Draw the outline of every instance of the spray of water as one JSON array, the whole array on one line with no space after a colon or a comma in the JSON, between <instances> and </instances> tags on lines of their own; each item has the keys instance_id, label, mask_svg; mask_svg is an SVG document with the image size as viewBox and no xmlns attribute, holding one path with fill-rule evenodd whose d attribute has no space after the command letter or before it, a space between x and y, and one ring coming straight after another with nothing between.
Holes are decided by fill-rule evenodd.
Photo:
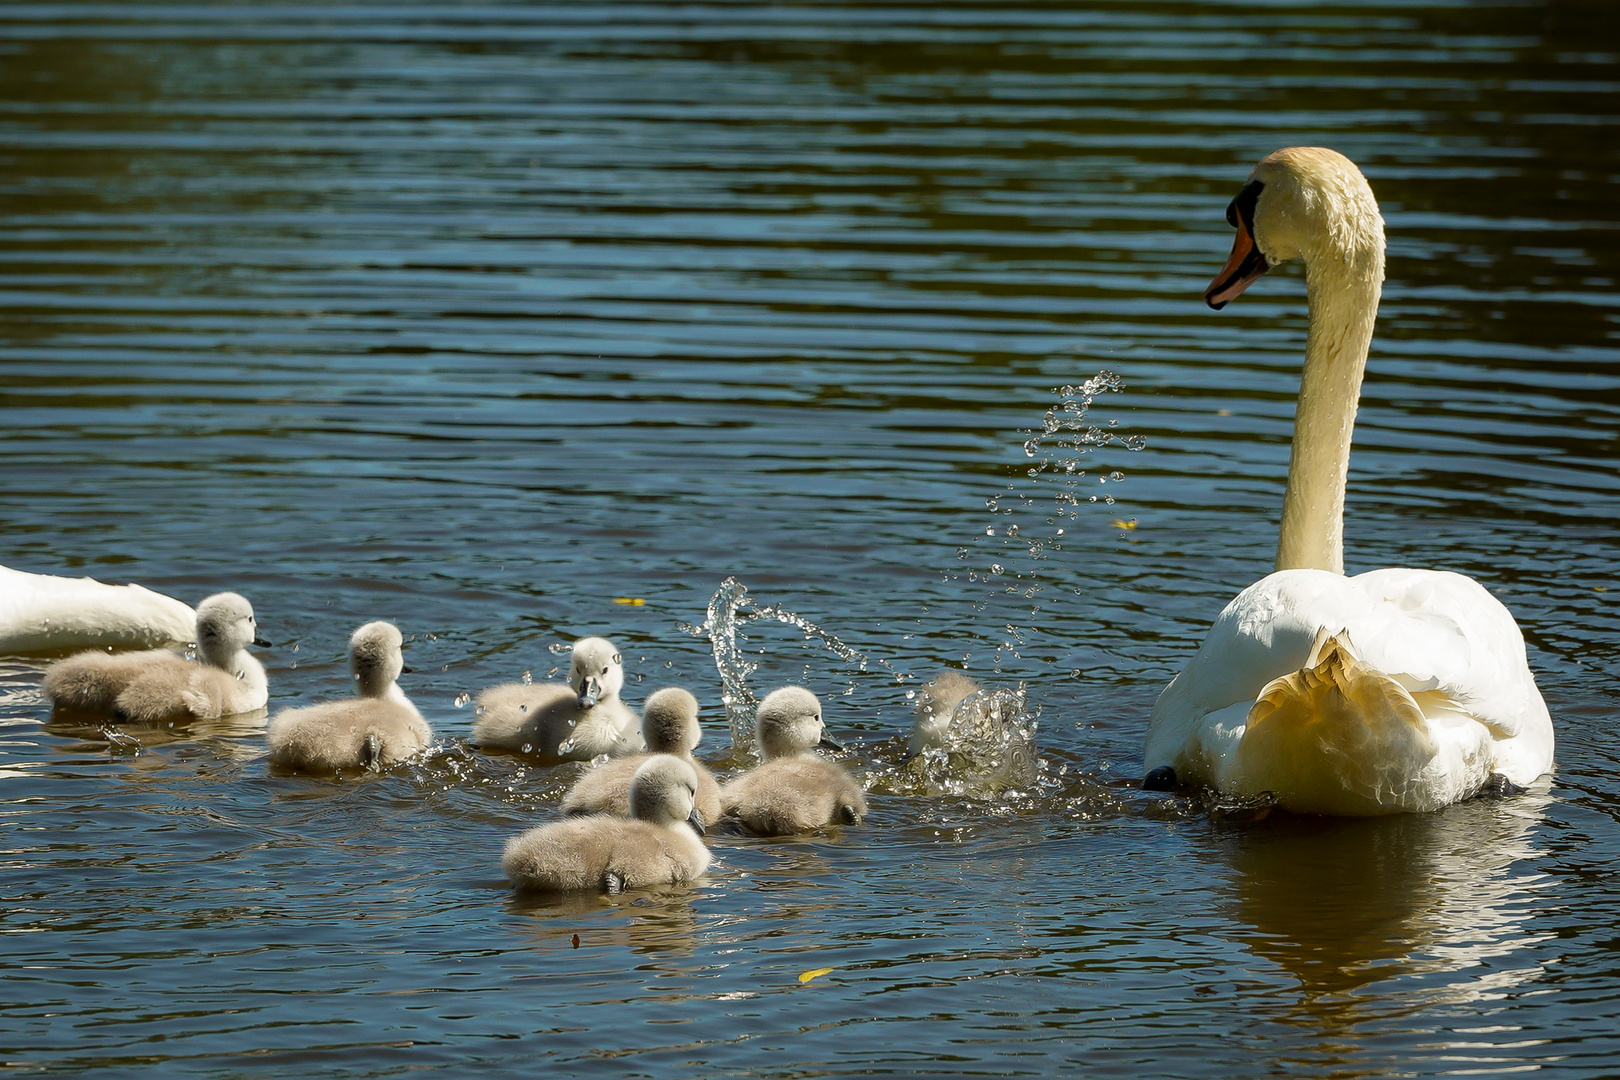
<instances>
[{"instance_id":1,"label":"spray of water","mask_svg":"<svg viewBox=\"0 0 1620 1080\"><path fill-rule=\"evenodd\" d=\"M1093 504L1111 508L1116 496L1102 488L1124 482L1125 474L1117 468L1091 475L1092 456L1107 447L1139 452L1146 444L1142 436L1121 434L1117 418L1099 424L1092 415L1097 398L1124 391L1125 384L1118 375L1105 369L1083 383L1055 388L1056 403L1046 410L1040 429L1025 431L1024 454L1031 461L984 503L990 519L970 540L956 548L956 565L942 574L946 580L982 589L974 608L983 614L995 609L1000 631L991 666L999 674L1005 661L1018 660L1042 624L1042 594L1055 587L1078 593L1079 586L1069 575L1076 571L1050 555L1062 551L1069 533ZM1125 531L1134 528L1134 521L1120 523Z\"/></svg>"},{"instance_id":2,"label":"spray of water","mask_svg":"<svg viewBox=\"0 0 1620 1080\"><path fill-rule=\"evenodd\" d=\"M808 642L815 643L861 674L877 666L899 683L909 678L884 659L873 660L801 615L776 604L759 607L744 585L735 578L727 578L711 598L703 625L685 624L680 628L693 635L708 638L722 685L722 699L736 752L754 751L753 731L758 699L747 682L759 666L747 658L744 627L751 622L772 621L796 627Z\"/></svg>"}]
</instances>

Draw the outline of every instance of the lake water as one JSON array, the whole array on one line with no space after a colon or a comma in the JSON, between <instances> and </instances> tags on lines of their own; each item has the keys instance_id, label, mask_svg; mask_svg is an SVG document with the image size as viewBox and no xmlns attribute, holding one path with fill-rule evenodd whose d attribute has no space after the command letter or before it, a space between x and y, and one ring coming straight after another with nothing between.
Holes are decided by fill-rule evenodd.
<instances>
[{"instance_id":1,"label":"lake water","mask_svg":"<svg viewBox=\"0 0 1620 1080\"><path fill-rule=\"evenodd\" d=\"M14 1073L381 1076L429 1071L650 1077L1595 1075L1620 1068L1620 752L1614 739L1620 586L1620 20L1609 1L1478 4L1349 3L358 5L17 4L0 9L0 564L144 583L192 601L227 587L252 598L267 637L273 709L347 693L346 635L363 620L394 619L410 638L406 686L445 743L436 757L385 776L341 783L268 776L261 729L238 722L120 738L49 724L36 662L1 661L0 1061ZM1295 143L1333 145L1365 168L1389 222L1389 275L1350 465L1347 563L1449 567L1479 578L1517 615L1558 731L1557 772L1528 796L1379 822L1265 818L1135 790L1148 710L1229 597L1271 567L1305 321L1299 272L1275 272L1218 315L1200 297L1231 243L1223 211L1259 156ZM698 886L609 897L513 898L497 867L505 838L550 816L574 772L467 752L469 691L564 663L550 648L589 632L611 636L626 655L631 703L673 681L704 701L707 756L732 768L709 640L686 630L728 577L865 655L865 671L768 616L743 628L756 691L804 679L874 788L868 824L787 842L715 836L716 866ZM1039 791L995 799L899 794L892 780L917 682L950 663L1003 687L1026 682L1045 766ZM1061 448L1023 445L1063 394L1108 371L1085 416L1102 434L1066 483Z\"/></svg>"}]
</instances>

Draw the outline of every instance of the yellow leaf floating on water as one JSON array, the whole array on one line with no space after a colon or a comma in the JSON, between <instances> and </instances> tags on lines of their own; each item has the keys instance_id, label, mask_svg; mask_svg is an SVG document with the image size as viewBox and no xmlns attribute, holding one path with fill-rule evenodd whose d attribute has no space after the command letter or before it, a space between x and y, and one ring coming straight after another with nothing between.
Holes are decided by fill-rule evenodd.
<instances>
[{"instance_id":1,"label":"yellow leaf floating on water","mask_svg":"<svg viewBox=\"0 0 1620 1080\"><path fill-rule=\"evenodd\" d=\"M625 605L640 606L644 605L646 602L644 598L619 597L614 599L612 603Z\"/></svg>"},{"instance_id":2,"label":"yellow leaf floating on water","mask_svg":"<svg viewBox=\"0 0 1620 1080\"><path fill-rule=\"evenodd\" d=\"M1128 521L1116 519L1111 521L1110 524L1115 527L1127 530L1133 530L1137 528L1137 520L1134 518Z\"/></svg>"},{"instance_id":3,"label":"yellow leaf floating on water","mask_svg":"<svg viewBox=\"0 0 1620 1080\"><path fill-rule=\"evenodd\" d=\"M832 972L837 969L830 967L807 970L798 976L799 983L807 983L816 978Z\"/></svg>"}]
</instances>

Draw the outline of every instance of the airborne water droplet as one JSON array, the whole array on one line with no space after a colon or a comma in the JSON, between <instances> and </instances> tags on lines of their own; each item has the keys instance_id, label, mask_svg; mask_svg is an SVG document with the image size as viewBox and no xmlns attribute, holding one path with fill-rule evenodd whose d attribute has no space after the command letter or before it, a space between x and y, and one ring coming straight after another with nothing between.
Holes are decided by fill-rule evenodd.
<instances>
[{"instance_id":1,"label":"airborne water droplet","mask_svg":"<svg viewBox=\"0 0 1620 1080\"><path fill-rule=\"evenodd\" d=\"M471 694L463 692L454 697L454 706L458 708L464 708L471 700Z\"/></svg>"}]
</instances>

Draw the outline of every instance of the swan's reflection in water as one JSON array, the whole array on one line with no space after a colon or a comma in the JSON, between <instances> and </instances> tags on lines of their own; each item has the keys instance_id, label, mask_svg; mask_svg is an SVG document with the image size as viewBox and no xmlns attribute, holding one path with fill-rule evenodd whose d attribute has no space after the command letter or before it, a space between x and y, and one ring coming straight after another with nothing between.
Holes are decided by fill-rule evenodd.
<instances>
[{"instance_id":1,"label":"swan's reflection in water","mask_svg":"<svg viewBox=\"0 0 1620 1080\"><path fill-rule=\"evenodd\" d=\"M1540 960L1530 959L1530 949L1551 936L1535 929L1534 914L1550 881L1531 865L1533 832L1551 799L1545 779L1531 794L1503 800L1473 800L1439 812L1372 819L1309 818L1279 814L1231 831L1224 840L1233 868L1237 922L1253 928L1246 944L1255 955L1287 971L1300 985L1298 1005L1286 1019L1316 1028L1324 1053L1353 1048L1355 1026L1374 1017L1443 1004L1475 1004L1463 1014L1477 1022L1486 1002L1506 996L1541 974ZM1473 1035L1462 1040L1477 1049Z\"/></svg>"}]
</instances>

